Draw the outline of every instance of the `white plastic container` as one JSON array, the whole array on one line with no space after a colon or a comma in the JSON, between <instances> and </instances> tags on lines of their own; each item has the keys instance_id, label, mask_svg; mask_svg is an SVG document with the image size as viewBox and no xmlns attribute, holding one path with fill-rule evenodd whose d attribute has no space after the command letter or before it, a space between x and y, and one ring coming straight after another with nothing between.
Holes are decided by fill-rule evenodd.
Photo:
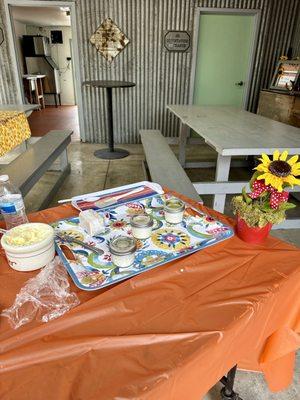
<instances>
[{"instance_id":1,"label":"white plastic container","mask_svg":"<svg viewBox=\"0 0 300 400\"><path fill-rule=\"evenodd\" d=\"M3 235L1 239L1 245L4 250L10 266L17 271L32 271L43 267L51 261L55 257L54 235L54 231L52 227L46 224L40 223L28 223L13 228ZM44 234L41 240L28 245L13 245L8 243L6 239L12 232L16 233L19 228L29 231L33 228L41 229Z\"/></svg>"},{"instance_id":2,"label":"white plastic container","mask_svg":"<svg viewBox=\"0 0 300 400\"><path fill-rule=\"evenodd\" d=\"M171 224L178 224L182 222L185 208L185 203L179 199L177 198L172 198L168 200L167 200L164 207L164 214L166 222L170 223Z\"/></svg>"},{"instance_id":3,"label":"white plastic container","mask_svg":"<svg viewBox=\"0 0 300 400\"><path fill-rule=\"evenodd\" d=\"M124 268L128 267L134 263L135 257L135 252L137 247L135 239L127 236L118 236L110 241L109 245L109 249L111 254L113 263L120 268Z\"/></svg>"},{"instance_id":4,"label":"white plastic container","mask_svg":"<svg viewBox=\"0 0 300 400\"><path fill-rule=\"evenodd\" d=\"M151 216L147 214L140 214L132 216L130 222L132 230L132 235L137 239L145 240L151 236L153 225L153 220Z\"/></svg>"}]
</instances>

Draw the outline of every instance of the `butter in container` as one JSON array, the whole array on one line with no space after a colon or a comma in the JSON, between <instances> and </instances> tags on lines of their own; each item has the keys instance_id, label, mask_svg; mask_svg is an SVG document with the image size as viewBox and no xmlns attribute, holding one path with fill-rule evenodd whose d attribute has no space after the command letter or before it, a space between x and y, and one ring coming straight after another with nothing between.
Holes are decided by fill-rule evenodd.
<instances>
[{"instance_id":1,"label":"butter in container","mask_svg":"<svg viewBox=\"0 0 300 400\"><path fill-rule=\"evenodd\" d=\"M168 200L167 200L164 207L164 214L166 222L170 223L171 224L178 224L182 222L185 208L185 203L179 199L177 198L172 198Z\"/></svg>"},{"instance_id":2,"label":"butter in container","mask_svg":"<svg viewBox=\"0 0 300 400\"><path fill-rule=\"evenodd\" d=\"M4 250L10 266L14 269L20 271L32 271L41 268L50 262L55 257L54 236L54 231L52 227L47 224L41 223L27 223L15 227L6 232L1 239L1 244Z\"/></svg>"},{"instance_id":3,"label":"butter in container","mask_svg":"<svg viewBox=\"0 0 300 400\"><path fill-rule=\"evenodd\" d=\"M110 240L109 246L110 254L111 252L112 261L115 265L121 268L125 268L131 266L134 262L135 258L135 254L137 247L135 239L131 237L125 236L118 236Z\"/></svg>"},{"instance_id":4,"label":"butter in container","mask_svg":"<svg viewBox=\"0 0 300 400\"><path fill-rule=\"evenodd\" d=\"M151 236L153 225L153 219L150 215L146 214L138 214L140 215L136 215L132 216L130 222L132 230L132 235L137 239L145 240Z\"/></svg>"},{"instance_id":5,"label":"butter in container","mask_svg":"<svg viewBox=\"0 0 300 400\"><path fill-rule=\"evenodd\" d=\"M106 228L105 225L105 221L103 216L94 210L85 210L80 212L79 217L79 226L86 231L89 235L94 236L100 235L100 234L105 232Z\"/></svg>"}]
</instances>

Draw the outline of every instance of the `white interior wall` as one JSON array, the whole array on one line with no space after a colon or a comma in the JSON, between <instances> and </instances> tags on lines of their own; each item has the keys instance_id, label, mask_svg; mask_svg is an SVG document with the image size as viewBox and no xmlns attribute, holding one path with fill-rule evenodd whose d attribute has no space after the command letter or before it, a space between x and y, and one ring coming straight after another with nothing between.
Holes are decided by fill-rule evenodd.
<instances>
[{"instance_id":1,"label":"white interior wall","mask_svg":"<svg viewBox=\"0 0 300 400\"><path fill-rule=\"evenodd\" d=\"M23 75L25 72L25 68L23 60L22 45L22 36L25 35L26 35L26 24L23 23L15 20L12 22L14 23L14 27L16 38L16 46L19 62L20 60L20 70Z\"/></svg>"},{"instance_id":2,"label":"white interior wall","mask_svg":"<svg viewBox=\"0 0 300 400\"><path fill-rule=\"evenodd\" d=\"M61 30L63 37L63 44L51 44L50 40L51 52L51 56L59 68L60 74L61 93L61 97L62 105L74 105L75 103L74 88L72 66L72 60L70 63L67 61L67 57L71 57L70 39L72 38L71 31L71 27L67 26L57 26L41 27L30 25L26 25L26 34L31 35L39 34L50 38L50 34L51 30ZM54 100L52 95L45 95L46 103L50 105L54 104Z\"/></svg>"}]
</instances>

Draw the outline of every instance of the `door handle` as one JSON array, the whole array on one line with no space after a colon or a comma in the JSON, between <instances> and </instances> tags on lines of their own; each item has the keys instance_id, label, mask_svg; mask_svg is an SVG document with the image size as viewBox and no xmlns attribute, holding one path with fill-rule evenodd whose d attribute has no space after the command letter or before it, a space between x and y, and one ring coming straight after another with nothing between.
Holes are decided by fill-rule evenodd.
<instances>
[{"instance_id":1,"label":"door handle","mask_svg":"<svg viewBox=\"0 0 300 400\"><path fill-rule=\"evenodd\" d=\"M238 86L243 86L244 84L244 82L242 81L238 81L240 82L236 82L235 85Z\"/></svg>"}]
</instances>

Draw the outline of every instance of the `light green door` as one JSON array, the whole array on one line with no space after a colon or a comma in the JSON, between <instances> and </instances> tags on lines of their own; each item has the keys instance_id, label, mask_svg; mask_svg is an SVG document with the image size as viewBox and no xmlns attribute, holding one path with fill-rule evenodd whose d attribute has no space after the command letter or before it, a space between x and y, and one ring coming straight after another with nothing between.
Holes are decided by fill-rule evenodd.
<instances>
[{"instance_id":1,"label":"light green door","mask_svg":"<svg viewBox=\"0 0 300 400\"><path fill-rule=\"evenodd\" d=\"M245 88L249 68L251 47L254 27L254 16L208 14L200 16L197 58L196 63L194 91L194 104L201 105L230 105L242 108Z\"/></svg>"}]
</instances>

